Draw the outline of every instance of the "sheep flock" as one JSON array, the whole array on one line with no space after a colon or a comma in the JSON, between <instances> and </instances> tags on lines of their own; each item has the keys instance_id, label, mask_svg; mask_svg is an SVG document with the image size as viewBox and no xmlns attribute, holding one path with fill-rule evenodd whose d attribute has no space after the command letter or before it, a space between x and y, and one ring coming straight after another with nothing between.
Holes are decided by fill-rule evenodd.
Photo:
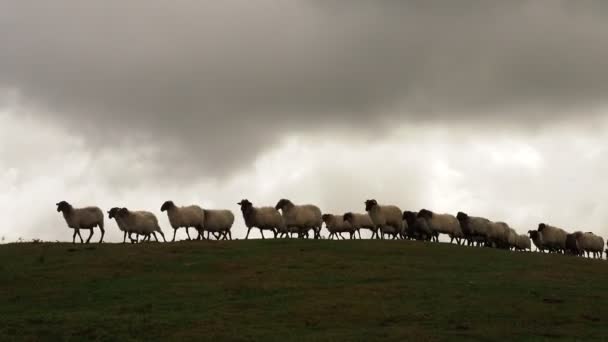
<instances>
[{"instance_id":1,"label":"sheep flock","mask_svg":"<svg viewBox=\"0 0 608 342\"><path fill-rule=\"evenodd\" d=\"M498 222L460 212L455 215L448 213L437 213L427 209L416 211L403 211L396 205L380 204L374 199L363 201L360 212L334 213L325 213L317 206L310 204L297 204L287 199L280 199L275 206L257 207L246 198L238 202L247 230L246 240L252 228L259 229L261 236L265 238L264 231L272 234L274 238L324 238L321 233L323 225L328 233L327 239L345 239L344 234L350 239L361 238L361 229L370 230L372 239L399 239L438 242L441 234L457 245L494 248L516 251L532 251L533 244L538 252L567 254L601 259L604 251L605 240L591 232L571 231L541 222L537 228L522 236L505 222ZM223 209L207 209L197 205L179 206L167 200L160 208L160 212L166 212L173 232L173 242L178 229L184 228L190 241L190 227L197 232L196 240L232 240L231 230L235 217L231 210ZM114 207L107 212L109 220L114 219L118 228L123 234L123 243L129 238L130 242L150 241L152 236L159 243L158 234L166 241L155 214L149 211L133 211L123 207ZM99 243L103 243L104 231L104 212L98 207L75 208L65 200L57 204L57 212L61 212L69 228L73 230L73 244L78 236L81 243L89 243L94 233L94 228L99 228L101 235ZM80 230L89 230L89 236L85 242L80 235ZM605 252L608 258L608 248Z\"/></svg>"}]
</instances>

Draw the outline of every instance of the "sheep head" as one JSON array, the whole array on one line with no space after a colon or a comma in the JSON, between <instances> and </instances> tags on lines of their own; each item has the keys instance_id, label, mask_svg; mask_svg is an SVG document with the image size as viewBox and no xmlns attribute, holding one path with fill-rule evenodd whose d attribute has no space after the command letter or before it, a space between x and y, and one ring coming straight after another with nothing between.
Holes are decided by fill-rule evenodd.
<instances>
[{"instance_id":1,"label":"sheep head","mask_svg":"<svg viewBox=\"0 0 608 342\"><path fill-rule=\"evenodd\" d=\"M462 212L458 212L456 217L460 222L467 221L469 217L466 213Z\"/></svg>"},{"instance_id":2,"label":"sheep head","mask_svg":"<svg viewBox=\"0 0 608 342\"><path fill-rule=\"evenodd\" d=\"M161 212L163 212L171 209L175 207L175 205L172 200L171 202L170 200L165 202L164 202L162 206L161 207Z\"/></svg>"},{"instance_id":3,"label":"sheep head","mask_svg":"<svg viewBox=\"0 0 608 342\"><path fill-rule=\"evenodd\" d=\"M246 199L244 199L239 202L236 204L240 206L242 211L244 212L247 211L253 207L253 204L249 201Z\"/></svg>"},{"instance_id":4,"label":"sheep head","mask_svg":"<svg viewBox=\"0 0 608 342\"><path fill-rule=\"evenodd\" d=\"M113 207L108 211L108 215L109 219L112 219L116 217L118 212L120 208L116 207Z\"/></svg>"},{"instance_id":5,"label":"sheep head","mask_svg":"<svg viewBox=\"0 0 608 342\"><path fill-rule=\"evenodd\" d=\"M323 214L322 217L321 216L323 222L327 223L334 215L330 214Z\"/></svg>"},{"instance_id":6,"label":"sheep head","mask_svg":"<svg viewBox=\"0 0 608 342\"><path fill-rule=\"evenodd\" d=\"M540 223L538 227L538 231L541 232L545 229L546 229L547 225L543 223Z\"/></svg>"},{"instance_id":7,"label":"sheep head","mask_svg":"<svg viewBox=\"0 0 608 342\"><path fill-rule=\"evenodd\" d=\"M425 209L421 209L423 210L420 210L417 216L418 217L426 219L432 219L433 215L434 215L432 211Z\"/></svg>"},{"instance_id":8,"label":"sheep head","mask_svg":"<svg viewBox=\"0 0 608 342\"><path fill-rule=\"evenodd\" d=\"M537 239L538 235L539 232L534 230L530 230L529 232L528 230L528 235L529 235L531 239Z\"/></svg>"},{"instance_id":9,"label":"sheep head","mask_svg":"<svg viewBox=\"0 0 608 342\"><path fill-rule=\"evenodd\" d=\"M286 199L282 199L276 204L275 208L276 210L283 209L283 210L294 206L292 202L290 200Z\"/></svg>"},{"instance_id":10,"label":"sheep head","mask_svg":"<svg viewBox=\"0 0 608 342\"><path fill-rule=\"evenodd\" d=\"M72 208L72 207L68 202L64 201L60 201L62 202L56 203L57 207L57 212L68 212L73 209Z\"/></svg>"},{"instance_id":11,"label":"sheep head","mask_svg":"<svg viewBox=\"0 0 608 342\"><path fill-rule=\"evenodd\" d=\"M365 210L368 211L372 210L374 207L378 205L378 203L375 199L365 200Z\"/></svg>"}]
</instances>

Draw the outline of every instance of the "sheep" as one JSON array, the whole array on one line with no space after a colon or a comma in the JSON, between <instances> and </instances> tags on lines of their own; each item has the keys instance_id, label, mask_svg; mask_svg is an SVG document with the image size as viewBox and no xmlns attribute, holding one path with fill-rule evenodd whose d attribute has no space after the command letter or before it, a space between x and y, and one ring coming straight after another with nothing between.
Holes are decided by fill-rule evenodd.
<instances>
[{"instance_id":1,"label":"sheep","mask_svg":"<svg viewBox=\"0 0 608 342\"><path fill-rule=\"evenodd\" d=\"M425 218L419 217L417 212L408 211L404 211L402 217L407 225L406 234L410 239L423 240L429 241L434 239L438 237L437 233L430 228Z\"/></svg>"},{"instance_id":2,"label":"sheep","mask_svg":"<svg viewBox=\"0 0 608 342\"><path fill-rule=\"evenodd\" d=\"M562 253L566 248L565 244L568 233L563 229L551 226L544 223L540 223L537 230L540 234L540 239L543 246L550 251L557 252Z\"/></svg>"},{"instance_id":3,"label":"sheep","mask_svg":"<svg viewBox=\"0 0 608 342\"><path fill-rule=\"evenodd\" d=\"M419 211L417 216L426 220L428 225L431 230L436 232L439 234L446 234L451 237L450 244L455 240L460 246L461 240L464 236L460 224L459 220L454 216L449 214L437 214L427 209L423 209Z\"/></svg>"},{"instance_id":4,"label":"sheep","mask_svg":"<svg viewBox=\"0 0 608 342\"><path fill-rule=\"evenodd\" d=\"M515 250L523 251L530 250L531 250L531 242L528 236L526 235L516 235Z\"/></svg>"},{"instance_id":5,"label":"sheep","mask_svg":"<svg viewBox=\"0 0 608 342\"><path fill-rule=\"evenodd\" d=\"M537 230L529 230L528 233L530 238L536 247L539 252L544 253L545 249L545 247L542 242L541 235Z\"/></svg>"},{"instance_id":6,"label":"sheep","mask_svg":"<svg viewBox=\"0 0 608 342\"><path fill-rule=\"evenodd\" d=\"M214 210L204 209L204 223L202 229L199 229L199 238L203 237L202 236L202 232L205 231L210 232L214 234L219 233L217 237L219 240L222 236L224 240L228 239L232 240L231 229L235 218L233 213L229 210Z\"/></svg>"},{"instance_id":7,"label":"sheep","mask_svg":"<svg viewBox=\"0 0 608 342\"><path fill-rule=\"evenodd\" d=\"M348 212L343 215L343 220L350 223L358 233L361 240L360 229L367 229L373 232L375 230L375 226L370 217L369 214L365 213L366 214Z\"/></svg>"},{"instance_id":8,"label":"sheep","mask_svg":"<svg viewBox=\"0 0 608 342\"><path fill-rule=\"evenodd\" d=\"M121 218L117 217L117 213L121 209L117 207L112 207L108 212L108 218L111 219L115 219L116 222L120 230L124 232L123 239L123 243L125 243L128 232L128 228L124 221Z\"/></svg>"},{"instance_id":9,"label":"sheep","mask_svg":"<svg viewBox=\"0 0 608 342\"><path fill-rule=\"evenodd\" d=\"M586 254L589 258L591 253L594 258L597 258L599 253L599 258L602 258L602 251L604 243L603 238L596 235L591 232L582 233L582 232L575 233L578 248L581 254L581 255Z\"/></svg>"},{"instance_id":10,"label":"sheep","mask_svg":"<svg viewBox=\"0 0 608 342\"><path fill-rule=\"evenodd\" d=\"M281 210L285 225L287 230L296 229L299 233L299 237L305 237L311 228L314 232L314 239L320 239L320 231L323 223L321 210L316 205L296 205L287 199L282 199L277 202L275 209L277 210Z\"/></svg>"},{"instance_id":11,"label":"sheep","mask_svg":"<svg viewBox=\"0 0 608 342\"><path fill-rule=\"evenodd\" d=\"M509 232L511 228L507 224L503 222L490 222L490 225L488 227L486 238L488 245L491 247L506 249L511 248L508 242L508 238Z\"/></svg>"},{"instance_id":12,"label":"sheep","mask_svg":"<svg viewBox=\"0 0 608 342\"><path fill-rule=\"evenodd\" d=\"M161 212L167 211L167 214L171 225L174 231L172 242L174 243L177 229L181 228L185 228L189 240L191 240L189 233L189 228L192 227L199 231L203 229L205 218L205 213L201 207L194 205L183 207L178 207L171 201L166 201L161 207Z\"/></svg>"},{"instance_id":13,"label":"sheep","mask_svg":"<svg viewBox=\"0 0 608 342\"><path fill-rule=\"evenodd\" d=\"M375 226L374 234L372 238L376 237L381 239L381 237L378 231L385 226L391 226L394 230L395 234L403 234L404 230L404 226L402 212L399 207L392 205L379 205L375 199L365 200L365 208L372 220Z\"/></svg>"},{"instance_id":14,"label":"sheep","mask_svg":"<svg viewBox=\"0 0 608 342\"><path fill-rule=\"evenodd\" d=\"M126 208L122 208L117 211L116 215L117 219L121 221L124 226L129 233L129 238L133 241L130 234L134 233L145 236L143 241L147 238L149 239L151 234L155 238L157 242L159 241L156 235L156 231L160 234L165 242L166 242L165 236L159 226L157 218L153 213L146 211L131 211Z\"/></svg>"},{"instance_id":15,"label":"sheep","mask_svg":"<svg viewBox=\"0 0 608 342\"><path fill-rule=\"evenodd\" d=\"M263 232L265 230L269 230L273 232L276 239L278 232L284 228L283 219L279 211L272 207L259 207L261 208L253 207L252 203L246 199L242 199L238 204L241 208L241 209L245 223L248 229L245 239L247 239L251 229L254 228L259 228L262 238L265 239Z\"/></svg>"},{"instance_id":16,"label":"sheep","mask_svg":"<svg viewBox=\"0 0 608 342\"><path fill-rule=\"evenodd\" d=\"M465 237L468 241L468 245L470 246L477 242L478 246L487 240L488 231L491 223L491 221L485 218L479 217L470 216L463 212L458 212L456 217L459 221L461 225L461 228Z\"/></svg>"},{"instance_id":17,"label":"sheep","mask_svg":"<svg viewBox=\"0 0 608 342\"><path fill-rule=\"evenodd\" d=\"M513 249L517 250L518 246L518 242L519 236L515 230L513 228L509 227L507 232L506 239L506 247L509 249Z\"/></svg>"},{"instance_id":18,"label":"sheep","mask_svg":"<svg viewBox=\"0 0 608 342\"><path fill-rule=\"evenodd\" d=\"M565 248L566 252L573 255L580 256L583 254L583 251L579 248L578 237L579 236L583 234L583 233L579 231L566 235Z\"/></svg>"},{"instance_id":19,"label":"sheep","mask_svg":"<svg viewBox=\"0 0 608 342\"><path fill-rule=\"evenodd\" d=\"M73 240L74 244L76 235L78 235L82 244L84 242L79 231L81 229L87 229L91 232L85 243L89 243L94 232L94 227L99 227L101 233L101 237L99 243L103 243L103 238L105 234L104 225L104 217L103 212L100 208L96 207L75 208L66 201L57 202L57 212L62 212L64 218L69 228L74 229Z\"/></svg>"},{"instance_id":20,"label":"sheep","mask_svg":"<svg viewBox=\"0 0 608 342\"><path fill-rule=\"evenodd\" d=\"M341 233L346 232L350 234L350 239L353 239L356 231L353 225L348 221L344 220L344 215L323 214L322 219L326 226L326 229L330 232L329 239L338 236L343 239Z\"/></svg>"}]
</instances>

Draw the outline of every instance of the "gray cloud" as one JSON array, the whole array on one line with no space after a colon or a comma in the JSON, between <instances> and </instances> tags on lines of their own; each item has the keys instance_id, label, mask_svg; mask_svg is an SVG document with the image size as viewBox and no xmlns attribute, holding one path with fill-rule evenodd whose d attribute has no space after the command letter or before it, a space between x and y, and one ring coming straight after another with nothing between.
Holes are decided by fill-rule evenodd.
<instances>
[{"instance_id":1,"label":"gray cloud","mask_svg":"<svg viewBox=\"0 0 608 342\"><path fill-rule=\"evenodd\" d=\"M33 1L3 3L0 13L0 88L19 90L22 104L38 114L47 113L72 134L83 138L90 148L118 151L144 145L152 148L144 161L148 172L218 176L252 162L259 153L292 132L331 132L338 128L377 137L397 123L432 120L450 123L493 122L531 127L562 119L569 113L586 114L605 104L608 83L608 6L601 1L468 1L449 4L444 1L304 1L282 2L273 0L204 2L196 1L107 1L96 3L62 0L47 4Z\"/></svg>"}]
</instances>

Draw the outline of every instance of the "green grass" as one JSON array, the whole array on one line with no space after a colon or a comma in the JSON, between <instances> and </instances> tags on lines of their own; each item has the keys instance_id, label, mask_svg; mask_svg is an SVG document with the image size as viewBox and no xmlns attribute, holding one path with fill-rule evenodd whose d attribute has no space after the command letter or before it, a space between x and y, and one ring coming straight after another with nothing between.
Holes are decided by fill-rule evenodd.
<instances>
[{"instance_id":1,"label":"green grass","mask_svg":"<svg viewBox=\"0 0 608 342\"><path fill-rule=\"evenodd\" d=\"M13 244L0 246L0 341L25 340L98 340L103 341L154 340L308 341L433 340L607 340L608 334L608 262L556 255L546 255L401 241L321 241L267 240L263 241L202 242L130 245Z\"/></svg>"}]
</instances>

